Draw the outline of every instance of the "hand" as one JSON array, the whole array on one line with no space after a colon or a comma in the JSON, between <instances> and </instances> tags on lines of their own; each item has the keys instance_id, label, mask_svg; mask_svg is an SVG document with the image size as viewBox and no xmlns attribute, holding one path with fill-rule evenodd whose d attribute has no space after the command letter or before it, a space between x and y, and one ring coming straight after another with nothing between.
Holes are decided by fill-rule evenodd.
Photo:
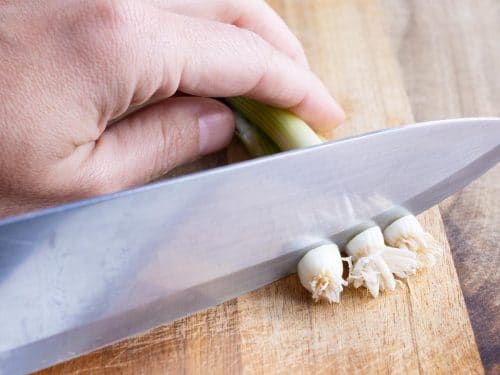
<instances>
[{"instance_id":1,"label":"hand","mask_svg":"<svg viewBox=\"0 0 500 375\"><path fill-rule=\"evenodd\" d=\"M343 113L316 76L309 70L302 47L283 22L263 1L255 0L143 0L49 0L45 1L26 0L0 2L0 217L61 202L115 191L148 182L180 164L224 147L232 137L233 119L229 108L208 97L247 96L272 105L291 109L319 131L342 122ZM130 107L150 101L157 102L110 124ZM184 97L172 96L177 92L193 95Z\"/></svg>"}]
</instances>

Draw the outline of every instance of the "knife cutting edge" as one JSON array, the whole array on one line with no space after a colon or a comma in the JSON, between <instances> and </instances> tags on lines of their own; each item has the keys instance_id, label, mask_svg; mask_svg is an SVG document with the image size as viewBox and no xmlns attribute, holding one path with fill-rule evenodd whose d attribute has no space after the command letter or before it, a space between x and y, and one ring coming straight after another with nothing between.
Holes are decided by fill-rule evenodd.
<instances>
[{"instance_id":1,"label":"knife cutting edge","mask_svg":"<svg viewBox=\"0 0 500 375\"><path fill-rule=\"evenodd\" d=\"M430 122L374 132L190 175L123 192L61 206L0 221L0 321L0 372L9 374L32 371L65 360L227 300L270 283L295 271L297 262L307 249L330 239L341 245L358 229L373 222L383 227L403 213L419 214L471 182L500 161L500 118L478 118Z\"/></svg>"}]
</instances>

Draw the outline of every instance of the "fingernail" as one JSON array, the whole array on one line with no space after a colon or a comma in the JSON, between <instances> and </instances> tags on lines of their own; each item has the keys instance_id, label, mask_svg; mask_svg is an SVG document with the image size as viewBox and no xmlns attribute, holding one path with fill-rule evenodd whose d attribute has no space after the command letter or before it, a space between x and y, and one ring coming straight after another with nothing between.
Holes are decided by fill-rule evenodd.
<instances>
[{"instance_id":1,"label":"fingernail","mask_svg":"<svg viewBox=\"0 0 500 375\"><path fill-rule=\"evenodd\" d=\"M205 155L219 150L227 146L231 139L234 131L234 119L232 114L229 109L222 107L203 114L199 118L199 150L202 155Z\"/></svg>"}]
</instances>

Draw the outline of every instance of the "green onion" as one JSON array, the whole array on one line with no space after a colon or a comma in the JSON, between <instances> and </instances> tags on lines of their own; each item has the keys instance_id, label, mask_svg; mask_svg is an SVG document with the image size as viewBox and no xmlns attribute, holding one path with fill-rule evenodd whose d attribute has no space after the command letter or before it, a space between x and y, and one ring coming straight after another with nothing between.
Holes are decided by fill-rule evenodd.
<instances>
[{"instance_id":1,"label":"green onion","mask_svg":"<svg viewBox=\"0 0 500 375\"><path fill-rule=\"evenodd\" d=\"M373 226L358 234L346 244L345 251L352 258L353 268L348 278L348 282L356 288L363 286L367 288L374 298L378 296L380 291L387 290L395 290L397 283L394 275L400 278L406 278L416 272L419 265L416 254L409 250L390 247L385 245L382 230L377 226Z\"/></svg>"},{"instance_id":2,"label":"green onion","mask_svg":"<svg viewBox=\"0 0 500 375\"><path fill-rule=\"evenodd\" d=\"M262 131L248 122L240 113L234 111L236 130L236 135L243 144L247 150L253 157L257 157L274 154L280 151L277 145Z\"/></svg>"},{"instance_id":3,"label":"green onion","mask_svg":"<svg viewBox=\"0 0 500 375\"><path fill-rule=\"evenodd\" d=\"M350 263L350 258L341 258L339 248L333 243L329 243L313 249L307 252L298 264L297 271L301 285L312 294L313 299L317 302L322 299L326 300L331 303L340 303L340 295L344 287L348 283L342 278L343 270L343 261Z\"/></svg>"},{"instance_id":4,"label":"green onion","mask_svg":"<svg viewBox=\"0 0 500 375\"><path fill-rule=\"evenodd\" d=\"M226 101L232 109L240 113L249 122L259 128L283 151L298 148L307 147L323 143L322 139L302 120L297 116L286 110L271 107L243 97L234 97L232 98L227 98Z\"/></svg>"},{"instance_id":5,"label":"green onion","mask_svg":"<svg viewBox=\"0 0 500 375\"><path fill-rule=\"evenodd\" d=\"M430 233L426 232L420 224L415 216L411 215L407 215L395 221L384 229L383 233L385 241L388 245L396 248L409 250L416 254L419 262L419 268L432 267L436 264L437 259L442 255L443 251L441 246Z\"/></svg>"},{"instance_id":6,"label":"green onion","mask_svg":"<svg viewBox=\"0 0 500 375\"><path fill-rule=\"evenodd\" d=\"M323 139L319 136L302 120L287 110L274 108L243 97L235 97L224 99L234 111L236 128L236 134L250 153L254 156L268 155L279 151L312 146L323 143ZM314 300L324 299L331 303L340 301L340 295L347 281L342 278L343 268L343 261L347 261L351 270L351 258L342 258L338 248L333 242L310 250L300 261L297 268L300 283L311 293Z\"/></svg>"}]
</instances>

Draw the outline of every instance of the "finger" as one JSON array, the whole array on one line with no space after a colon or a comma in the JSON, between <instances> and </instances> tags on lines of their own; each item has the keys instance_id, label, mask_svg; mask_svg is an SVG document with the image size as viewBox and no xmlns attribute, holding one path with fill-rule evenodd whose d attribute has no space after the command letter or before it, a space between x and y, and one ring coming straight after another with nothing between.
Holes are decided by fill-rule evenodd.
<instances>
[{"instance_id":1,"label":"finger","mask_svg":"<svg viewBox=\"0 0 500 375\"><path fill-rule=\"evenodd\" d=\"M178 32L189 33L192 35L184 45L186 53L179 82L179 89L190 94L204 96L233 96L244 95L271 105L289 109L297 114L317 130L321 132L328 130L343 120L343 112L323 84L314 73L293 61L254 33L225 24L210 21L189 19L189 22L181 22Z\"/></svg>"},{"instance_id":2,"label":"finger","mask_svg":"<svg viewBox=\"0 0 500 375\"><path fill-rule=\"evenodd\" d=\"M252 31L259 35L273 46L289 56L295 61L304 66L308 67L307 59L303 48L300 42L297 38L291 31L283 20L265 1L259 0L247 0L243 1L225 0L210 1L190 0L152 0L152 2L165 9L189 16L203 18L230 24Z\"/></svg>"},{"instance_id":3,"label":"finger","mask_svg":"<svg viewBox=\"0 0 500 375\"><path fill-rule=\"evenodd\" d=\"M216 151L226 146L232 138L234 127L234 120L231 111L221 103L213 99L190 97L174 97L158 103L134 113L106 129L93 148L82 169L83 173L80 180L90 184L92 193L106 193L141 184L154 180L177 166L195 159L199 156Z\"/></svg>"},{"instance_id":4,"label":"finger","mask_svg":"<svg viewBox=\"0 0 500 375\"><path fill-rule=\"evenodd\" d=\"M150 9L142 3L144 14L121 26L120 44L113 59L113 71L116 75L109 79L119 82L136 82L131 96L139 102L152 97L168 97L177 90L191 95L221 97L244 95L265 103L293 111L320 132L328 130L342 121L344 116L343 112L322 83L312 72L298 64L254 33L231 25L164 12L158 12L157 8ZM109 87L104 87L103 105L109 97ZM121 103L120 109L127 107L129 103ZM101 80L104 86L106 80Z\"/></svg>"}]
</instances>

